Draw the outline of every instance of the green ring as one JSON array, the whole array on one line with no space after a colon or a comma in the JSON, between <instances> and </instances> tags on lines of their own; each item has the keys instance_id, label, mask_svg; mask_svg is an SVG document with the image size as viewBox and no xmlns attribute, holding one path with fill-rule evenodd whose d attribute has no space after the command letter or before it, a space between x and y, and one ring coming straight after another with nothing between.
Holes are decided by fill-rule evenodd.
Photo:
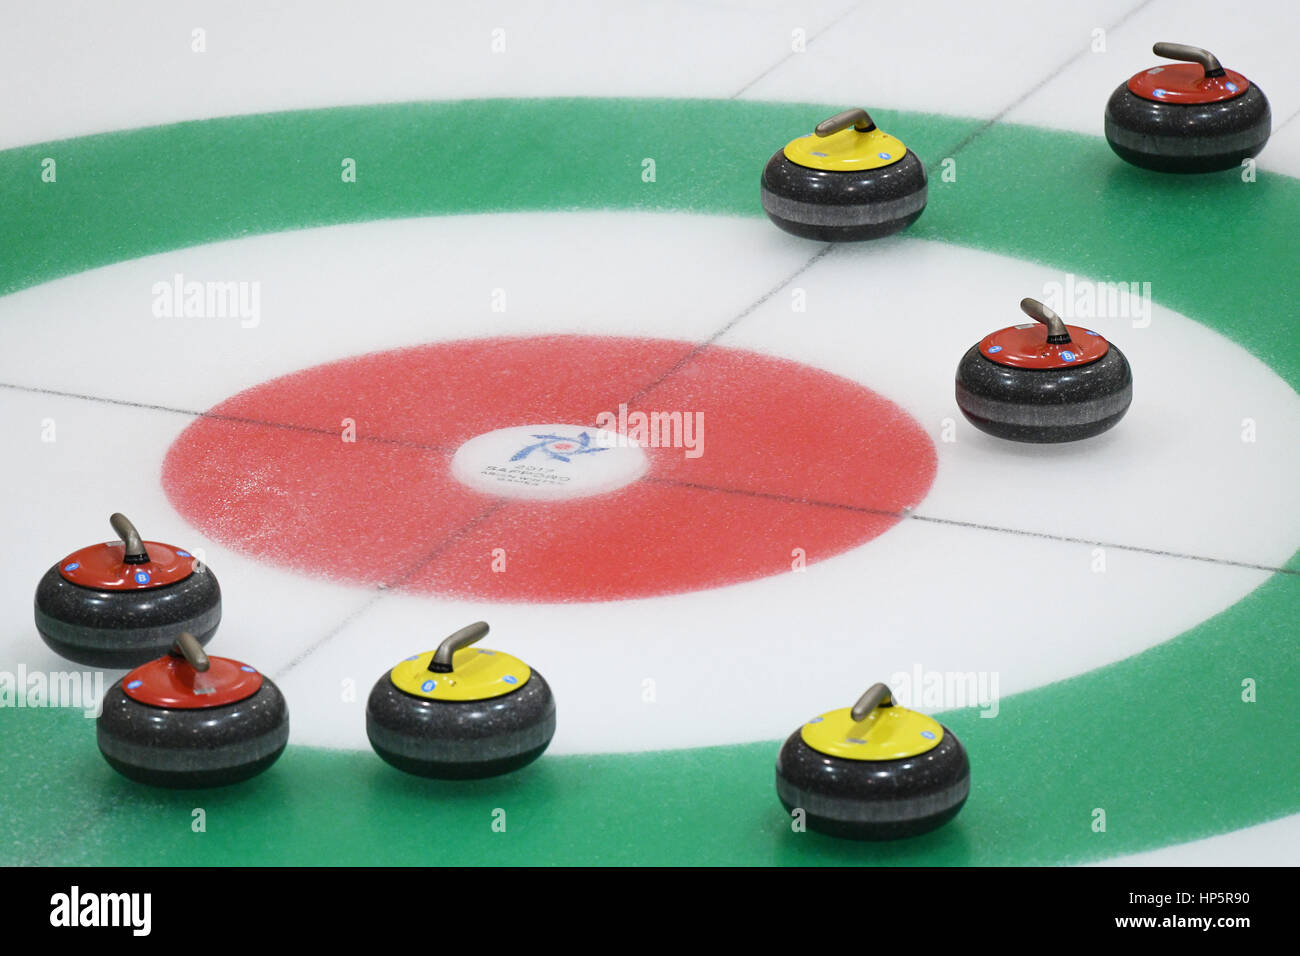
<instances>
[{"instance_id":1,"label":"green ring","mask_svg":"<svg viewBox=\"0 0 1300 956\"><path fill-rule=\"evenodd\" d=\"M291 747L273 770L242 786L197 794L154 791L122 780L103 763L80 712L4 708L0 740L3 861L48 863L455 863L1020 864L1087 861L1212 835L1300 811L1300 736L1281 732L1300 693L1300 658L1293 635L1300 616L1300 579L1277 573L1230 609L1163 644L1074 678L1003 699L998 720L981 720L973 709L943 715L971 752L975 786L962 816L934 834L894 844L863 846L792 831L772 786L776 742L645 754L549 757L509 778L447 785L397 774L370 754ZM385 218L529 210L617 209L759 216L758 175L771 152L836 107L723 101L556 99L417 103L235 117L85 137L0 152L6 227L0 234L0 294L143 255L261 233ZM956 118L878 111L872 115L932 163L930 207L908 235L976 247L1108 281L1150 280L1158 301L1232 338L1266 362L1294 388L1300 385L1300 349L1289 323L1300 301L1299 281L1287 254L1300 213L1300 181L1264 171L1249 185L1235 175L1166 177L1126 166L1097 137ZM1243 678L1258 680L1258 703L1238 703ZM200 805L207 813L207 833L191 833L191 810ZM342 158L357 160L357 183L341 183ZM41 182L41 162L56 160L57 182ZM507 811L507 833L491 828L496 809ZM1106 832L1093 832L1094 809L1106 810ZM655 160L655 182L642 181L643 159ZM356 719L361 720L366 688L357 689ZM957 182L942 176L953 155ZM504 128L500 115L528 117Z\"/></svg>"}]
</instances>

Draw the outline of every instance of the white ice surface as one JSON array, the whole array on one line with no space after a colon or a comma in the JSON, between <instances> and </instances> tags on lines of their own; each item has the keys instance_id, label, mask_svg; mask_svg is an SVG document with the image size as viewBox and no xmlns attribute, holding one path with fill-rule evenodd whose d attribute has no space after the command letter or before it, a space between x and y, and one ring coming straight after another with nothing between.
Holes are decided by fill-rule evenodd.
<instances>
[{"instance_id":1,"label":"white ice surface","mask_svg":"<svg viewBox=\"0 0 1300 956\"><path fill-rule=\"evenodd\" d=\"M0 32L0 67L7 82L0 104L0 148L111 130L234 114L412 100L532 96L624 96L741 98L852 104L1009 120L1100 135L1103 107L1114 86L1156 60L1150 46L1161 39L1203 46L1259 84L1271 98L1276 130L1300 111L1300 92L1290 48L1300 30L1300 6L1288 0L1252 3L1248 9L1211 0L1093 0L1081 2L931 0L922 6L878 0L779 3L676 0L653 2L485 2L457 4L378 0L364 4L290 2L271 5L255 0L143 0L127 5L83 1L9 5ZM1300 176L1300 151L1291 122L1260 156L1260 167ZM205 53L192 51L194 29L205 30ZM1105 30L1105 52L1093 52L1094 30ZM803 52L794 52L797 30L805 39Z\"/></svg>"},{"instance_id":2,"label":"white ice surface","mask_svg":"<svg viewBox=\"0 0 1300 956\"><path fill-rule=\"evenodd\" d=\"M300 743L365 748L361 708L370 684L388 666L471 619L490 619L495 643L539 667L555 685L562 715L555 752L644 750L776 738L812 714L856 695L867 676L926 670L995 672L1002 696L1082 672L1157 644L1229 606L1268 577L1267 571L1109 547L1099 574L1093 544L953 526L960 521L1264 565L1284 562L1300 541L1300 516L1292 504L1300 456L1300 398L1260 361L1205 327L1157 306L1149 328L1133 329L1126 320L1094 321L1130 355L1138 382L1133 410L1111 434L1085 444L1039 448L997 442L964 424L953 402L952 372L961 353L986 331L1019 320L1013 302L1058 276L1043 267L971 250L909 239L832 252L799 276L808 312L793 314L788 290L778 293L722 337L719 344L763 351L828 369L882 393L912 412L936 441L940 462L934 487L913 518L860 548L793 573L710 591L606 604L489 606L318 581L246 558L196 535L171 509L156 481L164 451L197 412L266 378L356 353L438 340L562 331L704 340L806 260L809 249L759 220L695 217L688 231L671 215L594 213L479 216L360 224L257 237L132 260L0 298L0 381L115 400L119 405L6 389L1 438L12 452L3 491L25 505L0 511L0 540L20 541L41 565L103 535L110 510L149 516L148 535L204 550L227 595L221 649L273 674L294 703L293 739ZM157 319L151 313L151 286L177 273L196 279L261 281L264 289L261 324L243 329L235 319ZM11 559L0 584L0 665L58 666L36 636L30 615L31 566ZM936 308L933 274L964 290L961 309ZM493 288L507 289L507 313L490 317ZM1240 441L1240 419L1258 418L1258 441ZM152 343L147 374L134 376L141 341ZM56 422L58 441L39 441L44 419ZM656 702L642 700L647 677L655 680ZM590 681L597 652L602 680ZM949 418L956 441L941 440Z\"/></svg>"}]
</instances>

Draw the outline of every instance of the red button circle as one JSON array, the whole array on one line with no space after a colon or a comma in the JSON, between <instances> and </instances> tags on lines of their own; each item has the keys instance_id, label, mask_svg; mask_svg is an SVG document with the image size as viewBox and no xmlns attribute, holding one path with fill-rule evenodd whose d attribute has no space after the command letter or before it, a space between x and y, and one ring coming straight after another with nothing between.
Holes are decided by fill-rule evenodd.
<instances>
[{"instance_id":1,"label":"red button circle","mask_svg":"<svg viewBox=\"0 0 1300 956\"><path fill-rule=\"evenodd\" d=\"M559 335L456 341L350 358L285 376L236 395L186 428L169 451L163 466L163 485L173 505L202 532L258 559L339 580L475 599L530 602L599 601L669 594L727 585L776 574L844 552L888 530L925 497L937 468L933 441L902 408L856 383L801 363L750 351L669 340ZM511 426L547 423L600 427L600 413L617 414L623 402L633 411L703 413L702 455L690 458L681 447L643 447L649 466L641 478L605 494L550 500L500 499L460 483L449 469L455 450L475 436ZM355 423L355 441L344 440L344 419Z\"/></svg>"}]
</instances>

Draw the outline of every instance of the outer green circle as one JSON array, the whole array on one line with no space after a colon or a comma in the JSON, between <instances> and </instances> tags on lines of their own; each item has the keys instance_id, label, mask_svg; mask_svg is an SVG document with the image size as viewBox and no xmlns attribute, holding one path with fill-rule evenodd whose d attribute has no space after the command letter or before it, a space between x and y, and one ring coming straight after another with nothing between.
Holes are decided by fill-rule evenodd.
<instances>
[{"instance_id":1,"label":"outer green circle","mask_svg":"<svg viewBox=\"0 0 1300 956\"><path fill-rule=\"evenodd\" d=\"M245 785L196 795L154 791L121 780L100 760L91 725L75 711L2 708L0 845L6 863L410 863L1018 864L1084 861L1195 839L1300 811L1300 735L1279 733L1300 694L1300 578L1277 573L1232 608L1156 648L1072 679L1003 699L998 719L982 721L974 710L943 715L971 752L972 797L956 822L927 836L890 845L863 846L792 831L773 792L776 742L646 754L550 757L506 779L449 784L397 774L369 754L292 747L273 770ZM0 152L5 199L0 240L0 294L147 254L259 233L383 218L528 210L630 209L758 216L757 176L770 152L835 107L700 100L557 100L417 103L237 117L86 137ZM1290 324L1300 308L1300 280L1288 254L1300 213L1300 182L1267 172L1248 185L1235 174L1173 178L1117 162L1101 138L947 117L872 111L881 127L897 131L933 169L930 206L908 235L973 246L1108 281L1150 281L1159 302L1229 336L1264 360L1295 389L1300 383L1300 350ZM190 831L193 807L207 811L207 833ZM1258 702L1240 703L1244 680L1257 681ZM508 810L507 835L491 828L496 808ZM357 182L341 182L343 159L356 160ZM406 837L415 819L438 845ZM45 158L56 160L57 182L41 181ZM654 182L642 180L645 159L655 160ZM1105 810L1106 831L1095 831L1096 810ZM499 116L529 117L504 129Z\"/></svg>"}]
</instances>

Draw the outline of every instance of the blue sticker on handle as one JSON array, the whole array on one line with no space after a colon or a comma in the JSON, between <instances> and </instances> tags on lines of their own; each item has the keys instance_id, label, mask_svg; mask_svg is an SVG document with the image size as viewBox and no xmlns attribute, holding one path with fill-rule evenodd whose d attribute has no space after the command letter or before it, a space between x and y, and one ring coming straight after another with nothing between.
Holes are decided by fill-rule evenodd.
<instances>
[{"instance_id":1,"label":"blue sticker on handle","mask_svg":"<svg viewBox=\"0 0 1300 956\"><path fill-rule=\"evenodd\" d=\"M1153 95L1159 97L1163 97L1167 95L1167 91L1158 87L1157 89L1153 90Z\"/></svg>"},{"instance_id":2,"label":"blue sticker on handle","mask_svg":"<svg viewBox=\"0 0 1300 956\"><path fill-rule=\"evenodd\" d=\"M65 566L64 570L69 572L74 571L80 567L80 562L74 562Z\"/></svg>"},{"instance_id":3,"label":"blue sticker on handle","mask_svg":"<svg viewBox=\"0 0 1300 956\"><path fill-rule=\"evenodd\" d=\"M145 584L149 582L150 578L149 572L141 571L137 571L134 576L135 582L139 584Z\"/></svg>"},{"instance_id":4,"label":"blue sticker on handle","mask_svg":"<svg viewBox=\"0 0 1300 956\"><path fill-rule=\"evenodd\" d=\"M193 556L189 552L182 550L177 550L175 553L179 556L188 558Z\"/></svg>"},{"instance_id":5,"label":"blue sticker on handle","mask_svg":"<svg viewBox=\"0 0 1300 956\"><path fill-rule=\"evenodd\" d=\"M994 345L988 348L989 353L993 353L1000 352L1003 347Z\"/></svg>"},{"instance_id":6,"label":"blue sticker on handle","mask_svg":"<svg viewBox=\"0 0 1300 956\"><path fill-rule=\"evenodd\" d=\"M932 740L935 739L935 734L932 732L927 730L921 732L921 736L926 739Z\"/></svg>"},{"instance_id":7,"label":"blue sticker on handle","mask_svg":"<svg viewBox=\"0 0 1300 956\"><path fill-rule=\"evenodd\" d=\"M1064 351L1060 353L1060 357L1067 362L1071 362L1075 361L1076 357L1075 353L1068 351Z\"/></svg>"},{"instance_id":8,"label":"blue sticker on handle","mask_svg":"<svg viewBox=\"0 0 1300 956\"><path fill-rule=\"evenodd\" d=\"M518 679L513 675L506 675L501 679L505 682L512 685L518 683Z\"/></svg>"},{"instance_id":9,"label":"blue sticker on handle","mask_svg":"<svg viewBox=\"0 0 1300 956\"><path fill-rule=\"evenodd\" d=\"M1225 84L1227 90L1231 92L1237 92L1238 88L1236 84L1231 82Z\"/></svg>"},{"instance_id":10,"label":"blue sticker on handle","mask_svg":"<svg viewBox=\"0 0 1300 956\"><path fill-rule=\"evenodd\" d=\"M426 693L432 692L436 686L436 682L431 679L421 683L421 690Z\"/></svg>"},{"instance_id":11,"label":"blue sticker on handle","mask_svg":"<svg viewBox=\"0 0 1300 956\"><path fill-rule=\"evenodd\" d=\"M880 152L882 153L878 153L878 157L883 160L890 160L892 157L890 153L884 152Z\"/></svg>"},{"instance_id":12,"label":"blue sticker on handle","mask_svg":"<svg viewBox=\"0 0 1300 956\"><path fill-rule=\"evenodd\" d=\"M143 684L143 680L137 679L132 681L126 685L127 689L133 690L139 687Z\"/></svg>"},{"instance_id":13,"label":"blue sticker on handle","mask_svg":"<svg viewBox=\"0 0 1300 956\"><path fill-rule=\"evenodd\" d=\"M240 667L241 671L252 673L256 673L256 669L251 666L245 664Z\"/></svg>"}]
</instances>

